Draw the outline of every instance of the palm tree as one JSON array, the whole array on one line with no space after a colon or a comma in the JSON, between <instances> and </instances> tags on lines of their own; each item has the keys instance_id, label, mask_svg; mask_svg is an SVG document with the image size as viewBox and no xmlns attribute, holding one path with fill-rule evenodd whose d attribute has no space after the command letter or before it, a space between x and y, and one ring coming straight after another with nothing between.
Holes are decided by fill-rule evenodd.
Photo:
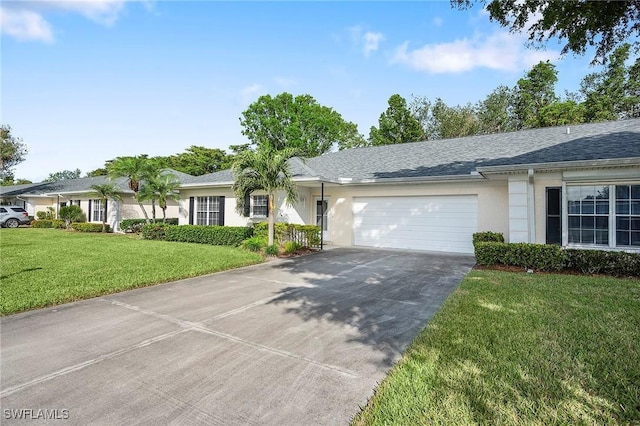
<instances>
[{"instance_id":1,"label":"palm tree","mask_svg":"<svg viewBox=\"0 0 640 426\"><path fill-rule=\"evenodd\" d=\"M107 204L107 200L110 199L117 201L121 199L118 190L114 184L110 183L104 184L95 184L90 187L101 201L104 208L102 224L103 223L102 232L106 232L106 222Z\"/></svg>"},{"instance_id":2,"label":"palm tree","mask_svg":"<svg viewBox=\"0 0 640 426\"><path fill-rule=\"evenodd\" d=\"M118 157L108 165L108 174L111 178L126 177L128 180L128 187L134 192L134 196L140 207L147 223L151 222L139 196L141 182L151 174L152 170L152 165L150 161L144 154L140 156L126 157Z\"/></svg>"},{"instance_id":3,"label":"palm tree","mask_svg":"<svg viewBox=\"0 0 640 426\"><path fill-rule=\"evenodd\" d=\"M235 158L232 167L233 172L235 177L233 187L236 197L237 203L236 207L239 212L244 210L245 197L255 191L262 190L266 192L268 197L268 244L272 245L274 241L274 223L275 213L274 204L275 194L280 190L285 191L287 204L292 205L297 201L298 194L292 179L291 172L287 160L296 155L296 150L288 148L281 150L275 150L266 146L255 151L250 150L239 153Z\"/></svg>"},{"instance_id":4,"label":"palm tree","mask_svg":"<svg viewBox=\"0 0 640 426\"><path fill-rule=\"evenodd\" d=\"M141 192L141 196L146 199L151 199L154 207L157 200L158 206L162 209L163 215L163 223L166 223L166 217L167 201L170 200L178 201L180 198L178 191L180 184L176 176L170 173L164 173L157 176L149 177L144 183ZM153 215L155 221L155 206Z\"/></svg>"}]
</instances>

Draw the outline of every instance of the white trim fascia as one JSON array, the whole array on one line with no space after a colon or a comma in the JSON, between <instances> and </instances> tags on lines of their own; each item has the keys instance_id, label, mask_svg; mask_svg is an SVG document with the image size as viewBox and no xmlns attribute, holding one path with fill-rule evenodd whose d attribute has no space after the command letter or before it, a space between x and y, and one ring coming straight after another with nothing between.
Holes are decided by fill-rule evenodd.
<instances>
[{"instance_id":1,"label":"white trim fascia","mask_svg":"<svg viewBox=\"0 0 640 426\"><path fill-rule=\"evenodd\" d=\"M486 178L478 174L458 175L436 176L411 177L395 178L365 179L349 181L343 180L340 182L343 186L380 184L411 184L422 183L445 182L458 182L481 181L486 180Z\"/></svg>"},{"instance_id":2,"label":"white trim fascia","mask_svg":"<svg viewBox=\"0 0 640 426\"><path fill-rule=\"evenodd\" d=\"M480 166L475 169L482 174L507 174L515 172L520 173L525 172L529 169L533 169L538 172L543 171L554 171L578 168L596 168L619 167L629 167L640 166L640 157L628 157L630 158L612 159L569 161L538 163L521 164L497 166Z\"/></svg>"}]
</instances>

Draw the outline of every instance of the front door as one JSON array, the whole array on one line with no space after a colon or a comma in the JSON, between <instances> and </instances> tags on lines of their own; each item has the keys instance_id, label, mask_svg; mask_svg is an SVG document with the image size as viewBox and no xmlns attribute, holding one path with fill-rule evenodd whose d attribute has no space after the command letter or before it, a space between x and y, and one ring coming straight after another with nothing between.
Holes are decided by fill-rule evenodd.
<instances>
[{"instance_id":1,"label":"front door","mask_svg":"<svg viewBox=\"0 0 640 426\"><path fill-rule=\"evenodd\" d=\"M323 235L323 240L325 241L329 240L329 231L328 208L328 199L326 198L323 200L319 198L316 198L315 209L315 221L316 225L322 227Z\"/></svg>"}]
</instances>

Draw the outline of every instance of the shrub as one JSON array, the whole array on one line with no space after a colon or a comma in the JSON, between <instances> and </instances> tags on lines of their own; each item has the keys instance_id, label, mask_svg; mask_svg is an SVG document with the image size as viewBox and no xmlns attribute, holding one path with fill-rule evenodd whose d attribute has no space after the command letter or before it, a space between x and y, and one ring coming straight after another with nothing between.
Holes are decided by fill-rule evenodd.
<instances>
[{"instance_id":1,"label":"shrub","mask_svg":"<svg viewBox=\"0 0 640 426\"><path fill-rule=\"evenodd\" d=\"M265 250L265 254L271 256L276 256L278 255L280 250L278 244L273 244L271 245L266 247Z\"/></svg>"},{"instance_id":2,"label":"shrub","mask_svg":"<svg viewBox=\"0 0 640 426\"><path fill-rule=\"evenodd\" d=\"M39 211L35 213L38 220L45 220L47 215L47 213L43 211Z\"/></svg>"},{"instance_id":3,"label":"shrub","mask_svg":"<svg viewBox=\"0 0 640 426\"><path fill-rule=\"evenodd\" d=\"M287 241L284 245L284 252L289 254L294 253L302 247L300 244L295 241Z\"/></svg>"},{"instance_id":4,"label":"shrub","mask_svg":"<svg viewBox=\"0 0 640 426\"><path fill-rule=\"evenodd\" d=\"M120 222L119 226L121 231L131 233L138 233L142 232L142 228L146 223L146 219L125 219ZM168 225L178 225L179 221L179 218L167 218L165 224ZM161 220L154 222L162 224Z\"/></svg>"},{"instance_id":5,"label":"shrub","mask_svg":"<svg viewBox=\"0 0 640 426\"><path fill-rule=\"evenodd\" d=\"M261 251L265 247L267 246L267 242L266 238L254 236L245 240L241 243L241 247L247 250L255 252Z\"/></svg>"},{"instance_id":6,"label":"shrub","mask_svg":"<svg viewBox=\"0 0 640 426\"><path fill-rule=\"evenodd\" d=\"M283 244L287 241L295 241L304 247L316 247L320 245L320 227L315 225L305 225L282 223L274 223L274 240L280 244ZM268 222L261 222L254 225L254 235L268 238Z\"/></svg>"},{"instance_id":7,"label":"shrub","mask_svg":"<svg viewBox=\"0 0 640 426\"><path fill-rule=\"evenodd\" d=\"M165 240L165 231L166 227L171 226L160 223L152 223L150 224L144 224L141 229L142 237L143 239L152 240Z\"/></svg>"},{"instance_id":8,"label":"shrub","mask_svg":"<svg viewBox=\"0 0 640 426\"><path fill-rule=\"evenodd\" d=\"M249 227L208 226L202 225L183 225L181 226L167 226L165 230L167 241L172 241L189 242L205 244L233 246L238 246L245 240L253 236L253 229Z\"/></svg>"},{"instance_id":9,"label":"shrub","mask_svg":"<svg viewBox=\"0 0 640 426\"><path fill-rule=\"evenodd\" d=\"M567 249L566 252L568 258L567 267L585 274L606 274L616 276L631 276L640 277L640 254L614 251L593 250L571 249Z\"/></svg>"},{"instance_id":10,"label":"shrub","mask_svg":"<svg viewBox=\"0 0 640 426\"><path fill-rule=\"evenodd\" d=\"M65 221L67 230L73 222L82 222L86 221L84 214L82 210L79 206L75 205L70 205L68 206L64 206L60 208L59 213L59 218Z\"/></svg>"},{"instance_id":11,"label":"shrub","mask_svg":"<svg viewBox=\"0 0 640 426\"><path fill-rule=\"evenodd\" d=\"M70 224L70 228L80 232L102 232L103 227L102 223L95 223L77 222ZM106 224L105 232L110 232L110 225Z\"/></svg>"},{"instance_id":12,"label":"shrub","mask_svg":"<svg viewBox=\"0 0 640 426\"><path fill-rule=\"evenodd\" d=\"M477 262L482 265L489 265L500 264L525 268L529 268L542 271L558 271L563 269L567 263L567 253L557 245L518 243L484 242L477 242L475 245L475 253Z\"/></svg>"},{"instance_id":13,"label":"shrub","mask_svg":"<svg viewBox=\"0 0 640 426\"><path fill-rule=\"evenodd\" d=\"M504 237L502 233L487 231L483 232L473 233L472 240L474 245L479 242L495 242L504 243Z\"/></svg>"},{"instance_id":14,"label":"shrub","mask_svg":"<svg viewBox=\"0 0 640 426\"><path fill-rule=\"evenodd\" d=\"M53 219L55 220L35 220L31 222L31 226L35 228L49 228L64 229L65 227L65 222L62 220L57 220Z\"/></svg>"}]
</instances>

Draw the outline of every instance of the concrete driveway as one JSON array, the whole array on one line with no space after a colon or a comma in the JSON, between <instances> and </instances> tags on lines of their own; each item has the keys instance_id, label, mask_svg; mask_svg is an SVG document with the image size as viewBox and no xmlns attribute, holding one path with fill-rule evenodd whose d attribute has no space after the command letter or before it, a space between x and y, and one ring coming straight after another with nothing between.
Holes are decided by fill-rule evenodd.
<instances>
[{"instance_id":1,"label":"concrete driveway","mask_svg":"<svg viewBox=\"0 0 640 426\"><path fill-rule=\"evenodd\" d=\"M54 424L182 424L223 425L248 424L306 425L346 424L372 394L374 388L475 262L472 257L411 252L355 249L335 249L321 253L180 281L1 318L1 424L10 424L15 417L58 417Z\"/></svg>"}]
</instances>

